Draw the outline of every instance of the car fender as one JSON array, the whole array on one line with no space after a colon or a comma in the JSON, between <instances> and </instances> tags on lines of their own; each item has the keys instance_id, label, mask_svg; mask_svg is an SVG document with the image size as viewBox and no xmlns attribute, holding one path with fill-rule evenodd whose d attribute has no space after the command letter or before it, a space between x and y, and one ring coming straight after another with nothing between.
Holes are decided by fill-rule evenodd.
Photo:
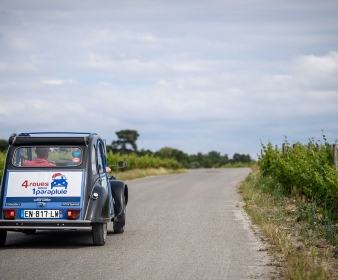
<instances>
[{"instance_id":1,"label":"car fender","mask_svg":"<svg viewBox=\"0 0 338 280\"><path fill-rule=\"evenodd\" d=\"M124 181L114 180L110 180L110 183L112 195L115 203L114 204L114 211L116 216L121 215L123 212L124 211L123 206L123 200L125 197L125 205L127 205L128 201L128 188L125 182Z\"/></svg>"},{"instance_id":2,"label":"car fender","mask_svg":"<svg viewBox=\"0 0 338 280\"><path fill-rule=\"evenodd\" d=\"M86 213L85 220L89 220L96 223L101 222L108 222L111 220L110 215L110 208L109 197L108 193L106 189L100 185L95 185L93 189L92 190L88 203L88 209Z\"/></svg>"}]
</instances>

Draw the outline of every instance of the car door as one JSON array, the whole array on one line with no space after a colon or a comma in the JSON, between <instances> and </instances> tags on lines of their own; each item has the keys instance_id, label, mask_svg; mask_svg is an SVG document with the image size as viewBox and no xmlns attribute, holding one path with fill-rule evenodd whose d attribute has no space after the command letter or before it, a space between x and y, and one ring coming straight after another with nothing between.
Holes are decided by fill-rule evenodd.
<instances>
[{"instance_id":1,"label":"car door","mask_svg":"<svg viewBox=\"0 0 338 280\"><path fill-rule=\"evenodd\" d=\"M97 168L99 176L99 184L103 186L107 191L109 195L110 201L110 212L112 216L113 214L113 203L112 198L110 185L108 175L106 171L106 161L104 151L103 141L100 138L97 143L96 149L97 161Z\"/></svg>"}]
</instances>

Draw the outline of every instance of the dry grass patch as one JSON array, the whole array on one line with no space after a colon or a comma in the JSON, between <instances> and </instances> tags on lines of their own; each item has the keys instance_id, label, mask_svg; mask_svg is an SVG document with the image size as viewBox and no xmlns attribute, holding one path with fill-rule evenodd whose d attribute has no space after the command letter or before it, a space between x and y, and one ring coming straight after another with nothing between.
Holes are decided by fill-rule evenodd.
<instances>
[{"instance_id":1,"label":"dry grass patch","mask_svg":"<svg viewBox=\"0 0 338 280\"><path fill-rule=\"evenodd\" d=\"M188 172L184 169L167 169L160 167L161 168L137 169L129 170L122 172L111 172L110 175L112 175L116 176L119 180L125 181L134 179L147 177L152 176L164 175L169 174L177 174L184 173Z\"/></svg>"},{"instance_id":2,"label":"dry grass patch","mask_svg":"<svg viewBox=\"0 0 338 280\"><path fill-rule=\"evenodd\" d=\"M327 224L319 213L320 211L310 203L298 198L291 197L284 193L283 189L279 187L278 183L271 178L261 176L258 170L254 170L240 186L242 197L245 203L244 207L251 217L253 222L259 226L265 237L268 251L274 258L276 267L278 267L279 274L275 279L337 279L338 273L337 246L337 237L336 232L332 229L337 225L333 225L329 220Z\"/></svg>"}]
</instances>

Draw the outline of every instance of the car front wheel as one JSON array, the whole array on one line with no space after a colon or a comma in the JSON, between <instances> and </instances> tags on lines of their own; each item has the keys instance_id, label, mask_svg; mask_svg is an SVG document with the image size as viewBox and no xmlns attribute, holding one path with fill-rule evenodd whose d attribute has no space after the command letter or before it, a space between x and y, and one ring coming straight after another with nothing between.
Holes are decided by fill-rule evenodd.
<instances>
[{"instance_id":1,"label":"car front wheel","mask_svg":"<svg viewBox=\"0 0 338 280\"><path fill-rule=\"evenodd\" d=\"M126 199L124 196L123 203L123 211L121 215L115 217L114 220L114 226L113 224L114 229L114 233L119 234L120 234L124 232L125 221L126 217Z\"/></svg>"}]
</instances>

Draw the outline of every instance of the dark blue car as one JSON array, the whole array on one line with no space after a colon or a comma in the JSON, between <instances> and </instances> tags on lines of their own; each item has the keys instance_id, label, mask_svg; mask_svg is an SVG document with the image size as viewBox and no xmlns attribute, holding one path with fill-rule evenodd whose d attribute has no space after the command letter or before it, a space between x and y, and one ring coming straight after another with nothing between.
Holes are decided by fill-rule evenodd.
<instances>
[{"instance_id":1,"label":"dark blue car","mask_svg":"<svg viewBox=\"0 0 338 280\"><path fill-rule=\"evenodd\" d=\"M86 230L91 231L94 245L101 246L106 242L108 225L112 225L115 233L123 233L126 219L126 206L128 202L128 188L126 183L108 175L106 171L107 164L106 159L106 142L97 133L77 132L27 132L9 138L9 145L2 179L0 187L0 248L6 244L7 231L23 232L27 234L33 234L37 230ZM123 162L118 168L125 167L127 162Z\"/></svg>"}]
</instances>

